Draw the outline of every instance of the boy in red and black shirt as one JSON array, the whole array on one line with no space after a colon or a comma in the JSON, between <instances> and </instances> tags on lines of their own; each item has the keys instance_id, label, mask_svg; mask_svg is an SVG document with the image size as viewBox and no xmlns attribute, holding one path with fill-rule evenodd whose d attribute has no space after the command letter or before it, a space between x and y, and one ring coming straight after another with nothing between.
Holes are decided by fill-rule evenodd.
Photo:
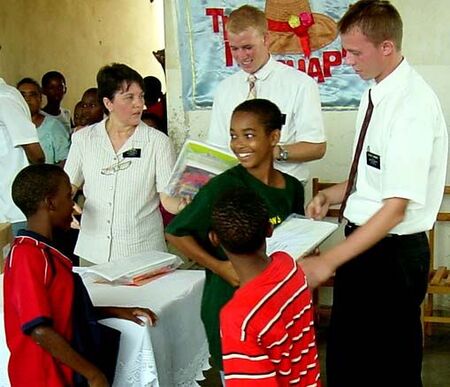
<instances>
[{"instance_id":1,"label":"boy in red and black shirt","mask_svg":"<svg viewBox=\"0 0 450 387\"><path fill-rule=\"evenodd\" d=\"M98 367L75 351L70 343L74 337L73 314L75 291L75 283L70 259L53 247L52 236L56 230L69 228L72 220L72 202L70 181L64 171L59 166L45 164L26 167L17 176L12 185L12 196L15 203L27 217L28 229L19 231L18 237L14 241L9 255L5 263L4 284L4 306L6 341L11 354L8 366L8 373L12 386L54 387L74 385L74 371L83 376L90 386L108 386L109 384L104 374ZM156 317L149 309L104 307L95 309L101 317L112 316L128 319L143 324L137 316L143 316L154 321Z\"/></svg>"},{"instance_id":2,"label":"boy in red and black shirt","mask_svg":"<svg viewBox=\"0 0 450 387\"><path fill-rule=\"evenodd\" d=\"M221 309L220 320L224 369L226 386L279 386L320 386L320 371L315 336L311 297L304 274L292 257L282 252L277 252L268 257L266 253L265 237L271 235L272 229L264 202L254 193L242 189L227 193L216 202L212 216L212 230L209 235L213 244L221 244L240 279L240 287L229 302Z\"/></svg>"}]
</instances>

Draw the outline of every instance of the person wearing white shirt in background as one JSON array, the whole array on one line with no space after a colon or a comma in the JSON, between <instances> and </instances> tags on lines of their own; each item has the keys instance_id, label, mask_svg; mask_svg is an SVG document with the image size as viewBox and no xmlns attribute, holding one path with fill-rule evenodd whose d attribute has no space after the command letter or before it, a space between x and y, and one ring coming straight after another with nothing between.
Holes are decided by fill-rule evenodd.
<instances>
[{"instance_id":1,"label":"person wearing white shirt in background","mask_svg":"<svg viewBox=\"0 0 450 387\"><path fill-rule=\"evenodd\" d=\"M24 214L16 207L12 200L11 193L12 182L19 171L31 163L43 163L46 159L39 143L36 128L32 122L29 108L19 91L15 88L6 84L4 80L0 77L0 166L1 170L0 187L0 223L8 222L12 224L13 235L15 236L18 230L25 227L26 223Z\"/></svg>"},{"instance_id":2,"label":"person wearing white shirt in background","mask_svg":"<svg viewBox=\"0 0 450 387\"><path fill-rule=\"evenodd\" d=\"M309 173L305 162L322 158L326 150L326 139L324 131L319 91L316 82L306 74L274 60L269 53L269 40L267 22L264 12L252 6L245 5L231 12L226 26L232 55L241 70L220 82L215 93L208 136L208 142L228 149L230 139L229 128L231 116L234 108L249 97L249 84L248 77L252 74L256 76L255 89L257 98L269 99L279 107L285 118L285 123L282 128L279 146L274 148L274 159L278 160L275 164L276 168L297 178L305 184L309 177Z\"/></svg>"},{"instance_id":3,"label":"person wearing white shirt in background","mask_svg":"<svg viewBox=\"0 0 450 387\"><path fill-rule=\"evenodd\" d=\"M338 24L343 47L347 52L346 60L363 79L376 81L362 97L356 123L356 132L353 163L356 174L350 172L348 180L319 192L307 207L306 214L318 219L324 217L330 205L341 204L341 211L348 222L345 229L346 239L318 256L303 260L302 266L310 286L316 286L336 272L334 285L333 302L327 346L327 385L331 387L372 386L421 386L422 350L421 304L427 289L430 253L426 233L433 225L443 197L446 174L448 147L447 129L439 101L432 89L408 63L401 53L402 35L402 20L397 10L387 1L362 0L352 5Z\"/></svg>"}]
</instances>

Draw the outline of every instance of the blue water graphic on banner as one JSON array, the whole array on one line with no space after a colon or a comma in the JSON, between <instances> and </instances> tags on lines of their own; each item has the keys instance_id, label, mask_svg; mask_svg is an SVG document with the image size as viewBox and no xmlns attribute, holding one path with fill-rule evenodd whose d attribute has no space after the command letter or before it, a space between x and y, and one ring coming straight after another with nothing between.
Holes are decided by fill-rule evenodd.
<instances>
[{"instance_id":1,"label":"blue water graphic on banner","mask_svg":"<svg viewBox=\"0 0 450 387\"><path fill-rule=\"evenodd\" d=\"M216 86L223 79L239 69L233 62L224 31L225 18L235 9L244 4L248 3L266 12L266 17L270 20L270 14L273 10L273 2L279 7L283 7L283 1L257 0L250 2L231 0L176 0L179 48L182 77L182 89L184 110L206 109L211 107ZM274 58L309 74L318 82L323 108L329 110L357 109L363 91L368 87L368 83L362 80L344 61L345 53L342 49L340 39L330 32L329 41L322 42L325 46L316 50L313 32L309 34L311 38L311 54L308 59L301 53L273 53ZM354 0L309 0L309 7L314 16L315 27L334 29L336 23ZM271 43L277 41L278 37L276 33L271 34ZM272 52L276 49L276 43L270 47ZM322 30L320 36L325 35ZM269 21L269 31L271 26Z\"/></svg>"}]
</instances>

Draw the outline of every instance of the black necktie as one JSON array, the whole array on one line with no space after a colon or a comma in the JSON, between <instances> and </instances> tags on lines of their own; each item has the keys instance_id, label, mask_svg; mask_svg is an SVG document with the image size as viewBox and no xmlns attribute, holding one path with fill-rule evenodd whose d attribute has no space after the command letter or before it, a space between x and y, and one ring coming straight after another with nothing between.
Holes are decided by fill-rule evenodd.
<instances>
[{"instance_id":1,"label":"black necktie","mask_svg":"<svg viewBox=\"0 0 450 387\"><path fill-rule=\"evenodd\" d=\"M374 108L371 97L371 90L369 90L369 101L365 116L360 133L357 144L354 157L352 162L345 194L340 208L339 217L339 222L341 222L348 198L355 189L357 170L358 164L367 130Z\"/></svg>"}]
</instances>

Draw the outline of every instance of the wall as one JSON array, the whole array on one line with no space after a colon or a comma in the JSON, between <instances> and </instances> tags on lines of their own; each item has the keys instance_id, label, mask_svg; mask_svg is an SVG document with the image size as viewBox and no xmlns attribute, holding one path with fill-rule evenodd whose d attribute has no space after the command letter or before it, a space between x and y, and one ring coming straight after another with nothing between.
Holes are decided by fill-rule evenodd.
<instances>
[{"instance_id":1,"label":"wall","mask_svg":"<svg viewBox=\"0 0 450 387\"><path fill-rule=\"evenodd\" d=\"M164 74L160 65L154 58L152 51L164 48L164 21L163 0L126 0L36 0L32 1L22 0L3 0L0 9L0 76L13 85L24 76L31 76L40 82L41 76L49 70L59 70L65 75L69 90L62 104L72 110L84 90L95 85L95 77L100 67L114 61L128 64L144 76L152 74L163 80Z\"/></svg>"}]
</instances>

